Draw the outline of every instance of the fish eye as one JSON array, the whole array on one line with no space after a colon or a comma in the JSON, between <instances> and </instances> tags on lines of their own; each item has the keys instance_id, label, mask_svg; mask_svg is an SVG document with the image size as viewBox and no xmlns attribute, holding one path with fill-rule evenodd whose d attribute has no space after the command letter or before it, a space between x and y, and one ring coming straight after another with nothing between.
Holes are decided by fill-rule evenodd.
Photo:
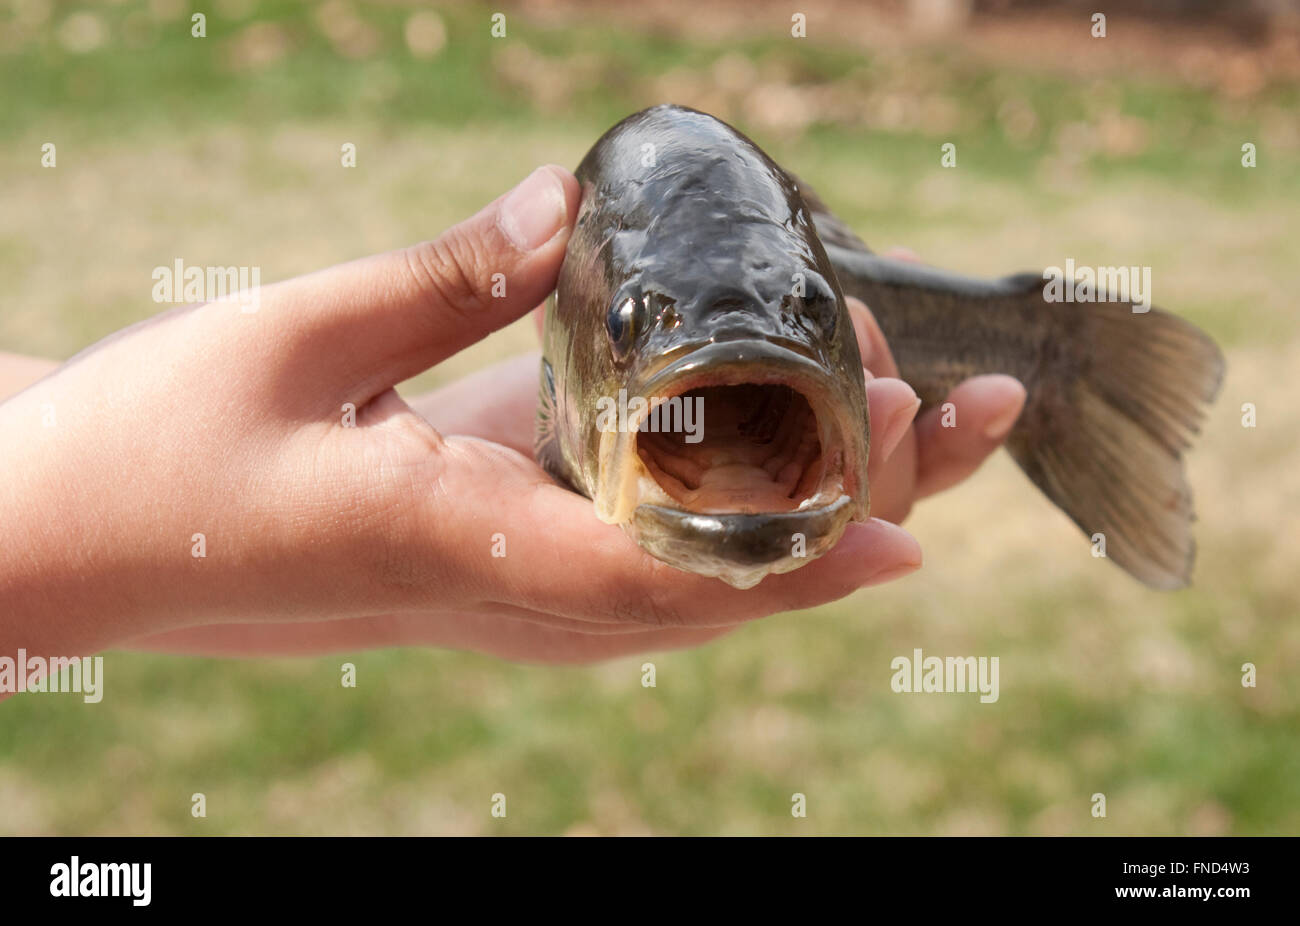
<instances>
[{"instance_id":1,"label":"fish eye","mask_svg":"<svg viewBox=\"0 0 1300 926\"><path fill-rule=\"evenodd\" d=\"M835 297L828 285L819 281L810 283L802 301L804 311L819 327L825 337L829 338L834 336L837 327L838 307Z\"/></svg>"},{"instance_id":2,"label":"fish eye","mask_svg":"<svg viewBox=\"0 0 1300 926\"><path fill-rule=\"evenodd\" d=\"M618 360L624 359L630 350L638 333L644 313L644 307L641 300L633 296L628 296L611 306L606 318L607 332L614 357Z\"/></svg>"}]
</instances>

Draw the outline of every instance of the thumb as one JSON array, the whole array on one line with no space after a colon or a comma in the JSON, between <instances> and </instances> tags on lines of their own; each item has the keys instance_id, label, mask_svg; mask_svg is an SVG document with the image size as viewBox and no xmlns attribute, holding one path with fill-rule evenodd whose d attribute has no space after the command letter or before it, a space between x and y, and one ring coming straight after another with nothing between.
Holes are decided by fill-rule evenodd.
<instances>
[{"instance_id":1,"label":"thumb","mask_svg":"<svg viewBox=\"0 0 1300 926\"><path fill-rule=\"evenodd\" d=\"M334 267L272 287L263 295L262 307L292 313L289 352L298 355L299 367L318 372L322 380L344 383L355 394L358 380L372 396L434 365L525 314L545 298L555 286L581 196L577 180L566 169L553 165L539 168L508 193L431 241Z\"/></svg>"}]
</instances>

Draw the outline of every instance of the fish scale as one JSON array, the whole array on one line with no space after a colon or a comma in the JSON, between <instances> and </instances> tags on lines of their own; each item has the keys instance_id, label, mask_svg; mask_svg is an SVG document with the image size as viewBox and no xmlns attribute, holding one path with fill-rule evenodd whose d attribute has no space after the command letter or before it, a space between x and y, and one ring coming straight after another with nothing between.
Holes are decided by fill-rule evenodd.
<instances>
[{"instance_id":1,"label":"fish scale","mask_svg":"<svg viewBox=\"0 0 1300 926\"><path fill-rule=\"evenodd\" d=\"M871 510L866 468L870 431L861 362L844 298L857 297L873 311L901 372L926 407L940 404L963 379L984 373L1008 373L1026 385L1027 400L1005 446L1034 484L1090 537L1105 536L1107 558L1153 588L1187 585L1195 555L1191 498L1182 460L1223 380L1223 354L1203 331L1169 313L1103 292L1090 304L1050 302L1044 274L1023 273L985 281L874 254L813 192L737 130L702 112L664 104L627 117L602 136L576 169L583 197L545 326L536 454L548 474L594 500L597 517L621 527L651 555L685 570L749 588L767 575L797 569L834 547L850 520L865 520ZM708 400L697 441L600 428L595 410L612 395L687 395L695 391Z\"/></svg>"}]
</instances>

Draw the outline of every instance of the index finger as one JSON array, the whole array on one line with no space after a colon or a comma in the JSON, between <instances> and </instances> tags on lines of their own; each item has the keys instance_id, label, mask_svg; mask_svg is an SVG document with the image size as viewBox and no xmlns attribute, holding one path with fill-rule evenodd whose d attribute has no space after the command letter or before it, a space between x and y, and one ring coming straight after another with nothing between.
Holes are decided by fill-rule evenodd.
<instances>
[{"instance_id":1,"label":"index finger","mask_svg":"<svg viewBox=\"0 0 1300 926\"><path fill-rule=\"evenodd\" d=\"M857 339L863 367L875 376L900 378L900 374L884 335L871 311L861 300L850 296L845 299Z\"/></svg>"}]
</instances>

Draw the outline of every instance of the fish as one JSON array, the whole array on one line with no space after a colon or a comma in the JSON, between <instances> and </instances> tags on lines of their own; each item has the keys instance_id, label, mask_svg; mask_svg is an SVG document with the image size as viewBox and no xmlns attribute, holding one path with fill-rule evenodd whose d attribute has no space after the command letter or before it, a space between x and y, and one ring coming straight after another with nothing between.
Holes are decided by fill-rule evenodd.
<instances>
[{"instance_id":1,"label":"fish","mask_svg":"<svg viewBox=\"0 0 1300 926\"><path fill-rule=\"evenodd\" d=\"M942 403L952 388L971 375L1004 372L1025 384L1027 400L1004 445L1031 481L1093 541L1105 537L1105 556L1148 587L1173 590L1189 583L1195 556L1193 501L1182 461L1223 381L1224 359L1213 338L1177 315L1102 290L1093 301L1058 301L1051 273L1020 273L986 281L876 254L811 189L735 128L706 113L666 103L626 117L598 139L574 172L583 190L579 210L543 326L535 458L556 481L592 499L599 520L620 527L651 556L682 570L750 589L767 576L800 568L833 548L850 523L870 518L870 430L864 372L845 297L860 298L873 312L901 372L926 409Z\"/></svg>"}]
</instances>

